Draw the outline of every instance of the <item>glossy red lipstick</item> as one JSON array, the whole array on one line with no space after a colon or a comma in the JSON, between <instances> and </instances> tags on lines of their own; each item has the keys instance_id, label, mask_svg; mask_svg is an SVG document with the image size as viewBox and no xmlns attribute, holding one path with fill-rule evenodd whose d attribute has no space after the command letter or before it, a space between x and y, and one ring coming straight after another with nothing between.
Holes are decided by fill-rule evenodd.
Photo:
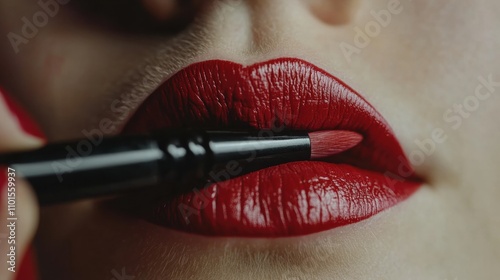
<instances>
[{"instance_id":1,"label":"glossy red lipstick","mask_svg":"<svg viewBox=\"0 0 500 280\"><path fill-rule=\"evenodd\" d=\"M298 59L284 58L256 64L246 67L232 62L216 60L197 63L178 72L146 99L126 126L124 132L143 132L168 127L239 128L268 129L278 127L300 130L345 130L356 131L364 136L362 143L350 150L333 157L327 162L295 162L264 169L232 179L212 184L206 189L172 197L162 198L155 207L152 219L157 223L175 229L204 235L223 236L276 237L308 234L356 222L370 217L404 200L416 190L421 183L411 180L413 171L391 129L381 115L363 98L351 88L325 71L307 62Z\"/></svg>"}]
</instances>

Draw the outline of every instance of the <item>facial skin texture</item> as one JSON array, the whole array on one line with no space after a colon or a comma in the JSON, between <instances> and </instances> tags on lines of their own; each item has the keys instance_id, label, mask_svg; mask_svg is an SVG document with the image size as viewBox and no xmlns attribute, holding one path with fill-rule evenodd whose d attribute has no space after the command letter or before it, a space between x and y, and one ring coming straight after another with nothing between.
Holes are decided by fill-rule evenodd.
<instances>
[{"instance_id":1,"label":"facial skin texture","mask_svg":"<svg viewBox=\"0 0 500 280\"><path fill-rule=\"evenodd\" d=\"M500 2L493 0L350 1L314 0L204 1L193 22L177 33L112 31L101 27L90 19L65 6L26 44L21 44L16 55L6 35L10 32L21 33L22 17L29 17L41 9L34 0L0 0L0 62L0 83L35 116L51 141L84 136L82 131L97 127L102 119L111 118L119 126L134 108L164 80L180 69L192 63L209 59L226 59L247 65L279 57L297 57L313 63L345 81L363 95L389 122L415 167L426 183L416 194L397 206L360 223L308 236L283 239L262 239L206 238L172 231L102 206L97 202L85 202L42 209L37 245L42 275L47 279L110 279L123 272L142 279L498 279L500 257L500 181L498 174L500 163L498 112L500 105L500 39L498 35ZM354 44L358 28L363 30L374 21L373 13L391 8L392 19L366 44ZM422 158L424 151L417 143L434 137L435 148ZM341 45L349 44L358 49L350 58L344 55ZM159 9L171 7L151 0L144 5ZM479 89L481 99L473 98L477 88L486 83L480 79L495 81ZM164 18L171 11L155 11L151 18Z\"/></svg>"}]
</instances>

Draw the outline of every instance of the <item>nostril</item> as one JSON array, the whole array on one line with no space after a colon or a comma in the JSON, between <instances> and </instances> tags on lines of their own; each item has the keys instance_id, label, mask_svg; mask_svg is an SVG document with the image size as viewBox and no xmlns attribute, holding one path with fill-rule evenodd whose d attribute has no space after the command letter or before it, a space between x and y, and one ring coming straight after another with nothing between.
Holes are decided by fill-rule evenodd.
<instances>
[{"instance_id":1,"label":"nostril","mask_svg":"<svg viewBox=\"0 0 500 280\"><path fill-rule=\"evenodd\" d=\"M178 8L178 1L174 0L142 0L143 3L146 10L153 16L158 20L162 21L166 20L170 18L177 12Z\"/></svg>"},{"instance_id":2,"label":"nostril","mask_svg":"<svg viewBox=\"0 0 500 280\"><path fill-rule=\"evenodd\" d=\"M200 0L109 0L105 1L97 0L72 0L68 5L68 9L82 20L86 20L102 28L105 28L114 32L122 32L139 34L143 35L150 34L160 34L174 33L182 30L191 23L198 12L198 4L203 2Z\"/></svg>"},{"instance_id":3,"label":"nostril","mask_svg":"<svg viewBox=\"0 0 500 280\"><path fill-rule=\"evenodd\" d=\"M359 4L359 0L342 0L338 1L328 0L306 0L310 10L319 20L327 24L334 25L340 25L348 23L355 15Z\"/></svg>"},{"instance_id":4,"label":"nostril","mask_svg":"<svg viewBox=\"0 0 500 280\"><path fill-rule=\"evenodd\" d=\"M158 21L162 22L182 19L189 18L193 16L197 10L201 1L197 0L141 0L146 10Z\"/></svg>"}]
</instances>

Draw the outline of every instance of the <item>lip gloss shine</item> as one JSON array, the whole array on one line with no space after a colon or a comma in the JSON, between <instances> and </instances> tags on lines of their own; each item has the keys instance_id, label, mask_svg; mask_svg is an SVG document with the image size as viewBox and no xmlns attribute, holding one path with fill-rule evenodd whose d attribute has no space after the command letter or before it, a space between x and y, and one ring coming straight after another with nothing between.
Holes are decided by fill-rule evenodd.
<instances>
[{"instance_id":1,"label":"lip gloss shine","mask_svg":"<svg viewBox=\"0 0 500 280\"><path fill-rule=\"evenodd\" d=\"M166 227L198 234L216 236L278 237L309 234L357 222L370 217L405 200L422 184L411 176L406 179L389 178L386 173L398 174L401 166L413 171L397 139L385 120L364 98L343 82L321 69L305 61L294 58L280 58L247 66L227 61L215 60L196 63L181 70L162 85L140 106L125 128L125 133L145 132L161 128L196 127L225 129L249 127L255 129L272 128L277 122L288 129L313 131L337 129L355 131L363 135L364 139L359 145L332 158L328 162L293 162L264 169L236 178L209 186L202 204L196 192L158 198L151 210L151 215L145 218Z\"/></svg>"}]
</instances>

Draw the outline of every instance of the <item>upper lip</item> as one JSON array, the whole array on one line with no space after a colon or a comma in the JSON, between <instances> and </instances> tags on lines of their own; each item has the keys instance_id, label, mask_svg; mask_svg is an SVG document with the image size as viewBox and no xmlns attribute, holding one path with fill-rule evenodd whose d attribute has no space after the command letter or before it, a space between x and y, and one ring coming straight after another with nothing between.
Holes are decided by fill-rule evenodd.
<instances>
[{"instance_id":1,"label":"upper lip","mask_svg":"<svg viewBox=\"0 0 500 280\"><path fill-rule=\"evenodd\" d=\"M403 169L406 177L414 176L412 168L392 130L385 120L364 98L343 82L321 69L305 61L294 58L272 60L246 67L231 62L214 60L192 65L173 77L160 87L138 110L135 115L127 124L125 131L142 132L163 128L198 127L223 129L240 128L268 129L280 122L290 129L314 131L321 130L347 130L359 132L364 136L364 141L356 147L337 157L354 165L361 165L365 168L401 175ZM211 63L234 67L231 72L222 67L213 71ZM158 101L157 94L162 96Z\"/></svg>"},{"instance_id":2,"label":"upper lip","mask_svg":"<svg viewBox=\"0 0 500 280\"><path fill-rule=\"evenodd\" d=\"M357 180L365 175L377 185L383 185L382 176L398 177L398 182L403 179L413 178L413 171L396 137L383 117L360 95L344 83L323 70L303 60L291 58L273 60L245 67L235 63L217 60L198 63L185 68L167 81L140 106L125 128L125 132L145 132L155 129L171 127L237 128L269 129L280 122L290 129L315 131L340 129L360 132L364 137L363 142L358 146L330 160L334 162L346 163L375 171L362 174ZM259 236L309 233L322 229L316 226L292 232L288 230L275 230L271 235L256 229L254 234ZM386 206L356 218L348 217L336 224L341 225L368 217L390 206L388 202ZM213 228L203 228L194 231L201 233L220 235L239 235L236 229L232 232L219 232ZM183 218L168 217L168 225L184 229L180 224ZM178 197L176 203L169 199L167 204L192 203L192 198ZM407 190L398 194L402 200L416 184L407 183ZM350 172L354 174L358 169L352 170L342 165L340 173ZM320 164L317 168L319 178L323 169L328 167ZM388 191L394 193L394 189L387 188L381 191ZM163 203L163 210L171 207Z\"/></svg>"}]
</instances>

